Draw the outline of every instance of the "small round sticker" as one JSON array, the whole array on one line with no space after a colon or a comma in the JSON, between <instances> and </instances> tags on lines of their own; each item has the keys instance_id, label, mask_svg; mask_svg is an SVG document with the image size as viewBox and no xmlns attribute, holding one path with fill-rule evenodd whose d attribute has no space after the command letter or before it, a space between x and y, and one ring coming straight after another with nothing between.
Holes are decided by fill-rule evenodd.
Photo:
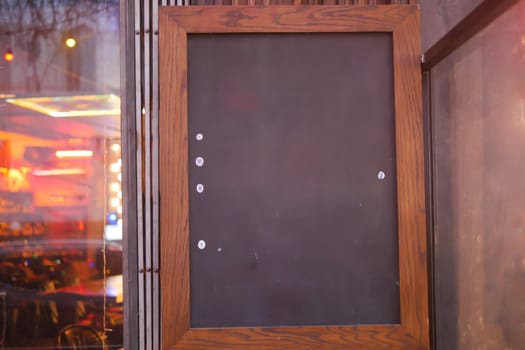
<instances>
[{"instance_id":1,"label":"small round sticker","mask_svg":"<svg viewBox=\"0 0 525 350\"><path fill-rule=\"evenodd\" d=\"M199 240L197 245L199 249L203 250L204 249L206 248L206 242L203 240Z\"/></svg>"},{"instance_id":2,"label":"small round sticker","mask_svg":"<svg viewBox=\"0 0 525 350\"><path fill-rule=\"evenodd\" d=\"M201 167L203 166L204 162L204 158L202 157L197 157L195 160L195 162L196 166Z\"/></svg>"}]
</instances>

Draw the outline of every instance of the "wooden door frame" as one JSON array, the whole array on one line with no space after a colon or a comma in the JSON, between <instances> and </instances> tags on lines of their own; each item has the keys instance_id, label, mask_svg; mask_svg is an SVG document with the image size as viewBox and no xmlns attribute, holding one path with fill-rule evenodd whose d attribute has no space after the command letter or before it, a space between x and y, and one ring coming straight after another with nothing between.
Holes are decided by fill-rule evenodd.
<instances>
[{"instance_id":1,"label":"wooden door frame","mask_svg":"<svg viewBox=\"0 0 525 350\"><path fill-rule=\"evenodd\" d=\"M160 164L160 265L162 349L227 349L231 350L270 349L327 349L429 349L429 341L424 166L423 133L419 27L419 6L396 5L366 7L334 6L206 7L161 7L159 22L160 74L159 158ZM392 34L394 71L396 157L397 174L399 262L401 323L392 325L365 325L192 329L190 323L188 143L187 46L187 33L298 33L302 32L387 32Z\"/></svg>"}]
</instances>

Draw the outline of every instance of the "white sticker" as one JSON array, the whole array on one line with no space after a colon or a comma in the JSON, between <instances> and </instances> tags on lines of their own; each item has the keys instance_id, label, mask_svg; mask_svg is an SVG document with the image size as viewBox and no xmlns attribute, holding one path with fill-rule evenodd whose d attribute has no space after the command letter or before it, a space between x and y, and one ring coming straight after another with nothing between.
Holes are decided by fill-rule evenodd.
<instances>
[{"instance_id":1,"label":"white sticker","mask_svg":"<svg viewBox=\"0 0 525 350\"><path fill-rule=\"evenodd\" d=\"M204 189L204 185L200 184L197 184L196 189L197 192L199 193L203 193Z\"/></svg>"},{"instance_id":2,"label":"white sticker","mask_svg":"<svg viewBox=\"0 0 525 350\"><path fill-rule=\"evenodd\" d=\"M206 242L203 240L199 240L197 245L199 249L203 250L204 249L206 248Z\"/></svg>"}]
</instances>

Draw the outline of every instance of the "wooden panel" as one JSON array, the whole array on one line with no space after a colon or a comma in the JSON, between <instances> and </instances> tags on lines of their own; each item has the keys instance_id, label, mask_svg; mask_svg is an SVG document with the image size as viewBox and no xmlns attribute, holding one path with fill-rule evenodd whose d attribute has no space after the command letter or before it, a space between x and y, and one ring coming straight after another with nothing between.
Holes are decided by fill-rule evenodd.
<instances>
[{"instance_id":1,"label":"wooden panel","mask_svg":"<svg viewBox=\"0 0 525 350\"><path fill-rule=\"evenodd\" d=\"M403 2L399 0L192 0L190 5L208 5L225 6L232 5L236 6L243 5L255 6L260 5L359 5L363 6L370 5L386 5L390 4L397 5L401 3L405 4L409 3L412 5L419 4L419 0L404 0Z\"/></svg>"},{"instance_id":2,"label":"wooden panel","mask_svg":"<svg viewBox=\"0 0 525 350\"><path fill-rule=\"evenodd\" d=\"M169 20L164 16L160 16L160 28L170 28L169 32L165 30L159 39L160 54L160 97L161 115L159 127L160 208L161 262L160 277L163 288L161 294L162 312L161 323L164 345L168 338L170 343L178 342L189 329L190 314L189 309L189 278L188 191L188 158L187 125L187 93L186 32L180 27L170 25ZM166 82L165 77L171 78Z\"/></svg>"},{"instance_id":3,"label":"wooden panel","mask_svg":"<svg viewBox=\"0 0 525 350\"><path fill-rule=\"evenodd\" d=\"M175 8L165 8L162 13L190 33L237 33L256 32L260 33L311 32L392 32L405 18L418 12L418 6L384 6L372 7L320 6L268 6L262 12L260 7L245 7L231 8L224 6L211 6L207 7L191 6L184 8L184 11L179 11ZM202 18L208 18L204 22Z\"/></svg>"},{"instance_id":4,"label":"wooden panel","mask_svg":"<svg viewBox=\"0 0 525 350\"><path fill-rule=\"evenodd\" d=\"M428 321L423 163L421 120L421 87L419 61L419 29L418 6L397 6L363 7L327 6L319 7L282 7L248 8L206 7L166 8L161 11L160 32L160 49L161 57L160 76L161 96L160 135L161 247L162 348L187 349L347 349L354 346L360 349L428 349ZM207 330L189 329L189 240L188 213L187 56L187 33L232 33L255 32L261 33L298 32L361 32L393 32L395 93L399 251L401 324L392 326L342 326L271 328L230 328Z\"/></svg>"},{"instance_id":5,"label":"wooden panel","mask_svg":"<svg viewBox=\"0 0 525 350\"><path fill-rule=\"evenodd\" d=\"M418 56L420 52L419 29L419 14L407 18L394 33L394 76L396 96L396 143L398 174L399 255L401 262L405 258L414 260L400 264L402 325L417 338L425 341L424 348L429 347L428 338L429 329L427 322L422 322L421 315L428 315L427 291L426 244L425 188L423 141L421 136L423 132L422 117L422 92L420 66Z\"/></svg>"},{"instance_id":6,"label":"wooden panel","mask_svg":"<svg viewBox=\"0 0 525 350\"><path fill-rule=\"evenodd\" d=\"M190 330L180 343L172 349L181 350L209 349L226 350L242 350L247 349L260 350L264 349L287 350L302 350L307 349L330 350L366 349L375 350L391 350L424 349L418 345L417 340L407 335L401 326L361 326L357 327L346 326L342 327L306 327L254 328L196 329Z\"/></svg>"}]
</instances>

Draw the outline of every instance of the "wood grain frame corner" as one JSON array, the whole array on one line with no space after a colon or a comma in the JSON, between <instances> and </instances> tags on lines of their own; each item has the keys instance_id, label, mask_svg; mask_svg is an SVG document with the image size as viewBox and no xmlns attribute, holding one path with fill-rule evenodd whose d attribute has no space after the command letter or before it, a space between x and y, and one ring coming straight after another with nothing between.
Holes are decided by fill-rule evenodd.
<instances>
[{"instance_id":1,"label":"wood grain frame corner","mask_svg":"<svg viewBox=\"0 0 525 350\"><path fill-rule=\"evenodd\" d=\"M429 343L424 170L419 25L419 7L410 5L366 7L340 6L291 6L245 7L212 6L170 7L160 8L160 119L159 124L161 259L160 279L161 285L161 305L162 349L194 350L198 349L233 350L270 349L288 350L311 349L321 350L350 349L374 350L383 349L429 349ZM251 328L190 329L190 312L188 150L187 42L187 33L288 33L293 32L391 32L393 37L398 214L401 324L387 325Z\"/></svg>"}]
</instances>

